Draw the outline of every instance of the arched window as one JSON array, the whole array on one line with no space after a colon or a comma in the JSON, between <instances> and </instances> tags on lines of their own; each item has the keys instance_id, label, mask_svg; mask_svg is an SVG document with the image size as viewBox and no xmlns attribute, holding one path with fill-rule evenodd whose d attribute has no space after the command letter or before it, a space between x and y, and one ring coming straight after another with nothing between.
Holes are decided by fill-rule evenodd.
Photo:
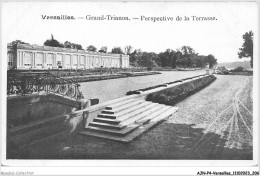
<instances>
[{"instance_id":1,"label":"arched window","mask_svg":"<svg viewBox=\"0 0 260 176\"><path fill-rule=\"evenodd\" d=\"M24 66L27 67L31 67L32 63L31 64L32 60L32 53L30 52L24 52L24 57L23 55L24 61L23 59L24 63Z\"/></svg>"},{"instance_id":2,"label":"arched window","mask_svg":"<svg viewBox=\"0 0 260 176\"><path fill-rule=\"evenodd\" d=\"M40 67L41 68L42 67L43 59L43 53L36 53L35 61L35 65L36 67Z\"/></svg>"},{"instance_id":3,"label":"arched window","mask_svg":"<svg viewBox=\"0 0 260 176\"><path fill-rule=\"evenodd\" d=\"M13 66L14 54L12 53L8 53L8 69L12 68Z\"/></svg>"}]
</instances>

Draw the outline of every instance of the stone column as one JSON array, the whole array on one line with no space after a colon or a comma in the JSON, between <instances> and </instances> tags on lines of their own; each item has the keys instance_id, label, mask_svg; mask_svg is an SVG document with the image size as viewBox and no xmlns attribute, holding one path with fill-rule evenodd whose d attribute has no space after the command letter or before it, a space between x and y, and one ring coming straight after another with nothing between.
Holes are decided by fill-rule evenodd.
<instances>
[{"instance_id":1,"label":"stone column","mask_svg":"<svg viewBox=\"0 0 260 176\"><path fill-rule=\"evenodd\" d=\"M95 62L94 67L98 67L98 63L99 61L97 57L94 57L94 64Z\"/></svg>"},{"instance_id":2,"label":"stone column","mask_svg":"<svg viewBox=\"0 0 260 176\"><path fill-rule=\"evenodd\" d=\"M57 64L56 60L57 56L57 53L54 53L53 56L53 68L57 68Z\"/></svg>"},{"instance_id":3,"label":"stone column","mask_svg":"<svg viewBox=\"0 0 260 176\"><path fill-rule=\"evenodd\" d=\"M21 56L21 52L19 51L17 51L17 68L19 68L21 64L20 65Z\"/></svg>"},{"instance_id":4,"label":"stone column","mask_svg":"<svg viewBox=\"0 0 260 176\"><path fill-rule=\"evenodd\" d=\"M87 60L88 58L88 68L91 68L91 57L88 56Z\"/></svg>"},{"instance_id":5,"label":"stone column","mask_svg":"<svg viewBox=\"0 0 260 176\"><path fill-rule=\"evenodd\" d=\"M112 67L112 59L113 58L109 57L109 66Z\"/></svg>"},{"instance_id":6,"label":"stone column","mask_svg":"<svg viewBox=\"0 0 260 176\"><path fill-rule=\"evenodd\" d=\"M104 62L104 58L100 57L101 62L100 63L99 68L101 66L105 67Z\"/></svg>"},{"instance_id":7,"label":"stone column","mask_svg":"<svg viewBox=\"0 0 260 176\"><path fill-rule=\"evenodd\" d=\"M80 66L80 55L77 55L77 68L81 67Z\"/></svg>"},{"instance_id":8,"label":"stone column","mask_svg":"<svg viewBox=\"0 0 260 176\"><path fill-rule=\"evenodd\" d=\"M74 65L73 64L74 55L69 55L70 59L70 68L73 68Z\"/></svg>"},{"instance_id":9,"label":"stone column","mask_svg":"<svg viewBox=\"0 0 260 176\"><path fill-rule=\"evenodd\" d=\"M125 59L126 58L122 57L122 68L125 68Z\"/></svg>"},{"instance_id":10,"label":"stone column","mask_svg":"<svg viewBox=\"0 0 260 176\"><path fill-rule=\"evenodd\" d=\"M35 54L36 53L32 52L32 63L31 67L34 68L35 68Z\"/></svg>"},{"instance_id":11,"label":"stone column","mask_svg":"<svg viewBox=\"0 0 260 176\"><path fill-rule=\"evenodd\" d=\"M81 55L83 56L83 62L85 70L87 67L86 62L87 64L86 57L85 55Z\"/></svg>"},{"instance_id":12,"label":"stone column","mask_svg":"<svg viewBox=\"0 0 260 176\"><path fill-rule=\"evenodd\" d=\"M24 60L24 52L22 52L21 63L22 68L24 66L23 62L24 64L23 58Z\"/></svg>"},{"instance_id":13,"label":"stone column","mask_svg":"<svg viewBox=\"0 0 260 176\"><path fill-rule=\"evenodd\" d=\"M65 59L65 54L61 54L62 58L62 63L61 61L62 66L61 64L62 68L65 68L65 61L66 57Z\"/></svg>"},{"instance_id":14,"label":"stone column","mask_svg":"<svg viewBox=\"0 0 260 176\"><path fill-rule=\"evenodd\" d=\"M86 68L89 68L89 59L87 55L85 55L86 61Z\"/></svg>"},{"instance_id":15,"label":"stone column","mask_svg":"<svg viewBox=\"0 0 260 176\"><path fill-rule=\"evenodd\" d=\"M121 54L119 57L119 67L122 68L123 68L123 59Z\"/></svg>"},{"instance_id":16,"label":"stone column","mask_svg":"<svg viewBox=\"0 0 260 176\"><path fill-rule=\"evenodd\" d=\"M109 61L107 57L105 58L106 62L106 67L109 67Z\"/></svg>"},{"instance_id":17,"label":"stone column","mask_svg":"<svg viewBox=\"0 0 260 176\"><path fill-rule=\"evenodd\" d=\"M43 68L46 68L46 58L47 54L45 53L43 53Z\"/></svg>"}]
</instances>

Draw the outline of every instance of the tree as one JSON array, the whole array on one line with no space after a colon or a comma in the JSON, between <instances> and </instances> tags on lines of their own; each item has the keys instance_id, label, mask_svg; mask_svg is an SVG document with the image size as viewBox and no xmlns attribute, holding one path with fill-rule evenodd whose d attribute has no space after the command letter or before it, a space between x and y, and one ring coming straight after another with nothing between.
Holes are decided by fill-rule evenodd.
<instances>
[{"instance_id":1,"label":"tree","mask_svg":"<svg viewBox=\"0 0 260 176\"><path fill-rule=\"evenodd\" d=\"M103 53L107 53L107 46L103 46L103 48L102 46L98 52Z\"/></svg>"},{"instance_id":2,"label":"tree","mask_svg":"<svg viewBox=\"0 0 260 176\"><path fill-rule=\"evenodd\" d=\"M151 53L145 52L143 52L138 56L137 61L137 62L139 66L148 67L156 67L157 65L155 61L156 59L157 61L158 56L157 54L152 52Z\"/></svg>"},{"instance_id":3,"label":"tree","mask_svg":"<svg viewBox=\"0 0 260 176\"><path fill-rule=\"evenodd\" d=\"M63 46L64 44L64 48L68 48L77 49L82 49L82 46L79 44L77 44L66 41L67 42L64 42Z\"/></svg>"},{"instance_id":4,"label":"tree","mask_svg":"<svg viewBox=\"0 0 260 176\"><path fill-rule=\"evenodd\" d=\"M16 41L12 41L11 44L11 45L16 46L17 46L18 43L23 44L29 44L20 40L14 40Z\"/></svg>"},{"instance_id":5,"label":"tree","mask_svg":"<svg viewBox=\"0 0 260 176\"><path fill-rule=\"evenodd\" d=\"M51 39L50 40L46 40L44 43L44 46L61 47L63 47L63 44L62 44L56 40L54 38L52 34L51 35Z\"/></svg>"},{"instance_id":6,"label":"tree","mask_svg":"<svg viewBox=\"0 0 260 176\"><path fill-rule=\"evenodd\" d=\"M217 63L217 59L215 59L215 56L210 54L210 56L209 54L206 58L206 62L208 63L210 68L211 68Z\"/></svg>"},{"instance_id":7,"label":"tree","mask_svg":"<svg viewBox=\"0 0 260 176\"><path fill-rule=\"evenodd\" d=\"M166 66L174 68L176 67L176 55L175 57L176 52L174 50L170 49L166 49L166 51L165 52L161 52L159 55L159 57L160 63L157 62L157 64L162 66L164 67Z\"/></svg>"},{"instance_id":8,"label":"tree","mask_svg":"<svg viewBox=\"0 0 260 176\"><path fill-rule=\"evenodd\" d=\"M111 51L111 53L116 54L124 54L121 48L119 47L114 47Z\"/></svg>"},{"instance_id":9,"label":"tree","mask_svg":"<svg viewBox=\"0 0 260 176\"><path fill-rule=\"evenodd\" d=\"M239 48L240 52L239 50L238 55L240 59L244 57L249 57L251 58L250 63L250 64L253 69L253 32L251 31L247 32L243 35L244 42L242 46L242 48Z\"/></svg>"},{"instance_id":10,"label":"tree","mask_svg":"<svg viewBox=\"0 0 260 176\"><path fill-rule=\"evenodd\" d=\"M129 61L131 65L135 66L139 66L138 65L137 61L139 56L140 56L142 52L141 53L141 49L135 49L134 52L131 53L129 57Z\"/></svg>"},{"instance_id":11,"label":"tree","mask_svg":"<svg viewBox=\"0 0 260 176\"><path fill-rule=\"evenodd\" d=\"M96 52L97 50L97 48L95 46L91 45L90 44L87 48L87 52L88 51Z\"/></svg>"},{"instance_id":12,"label":"tree","mask_svg":"<svg viewBox=\"0 0 260 176\"><path fill-rule=\"evenodd\" d=\"M176 55L176 65L180 67L194 67L194 61L196 58L198 54L196 53L194 49L189 46L182 46L181 49L178 49Z\"/></svg>"},{"instance_id":13,"label":"tree","mask_svg":"<svg viewBox=\"0 0 260 176\"><path fill-rule=\"evenodd\" d=\"M127 46L125 46L124 50L125 48L125 53L126 55L130 55L133 49L133 47L129 45Z\"/></svg>"}]
</instances>

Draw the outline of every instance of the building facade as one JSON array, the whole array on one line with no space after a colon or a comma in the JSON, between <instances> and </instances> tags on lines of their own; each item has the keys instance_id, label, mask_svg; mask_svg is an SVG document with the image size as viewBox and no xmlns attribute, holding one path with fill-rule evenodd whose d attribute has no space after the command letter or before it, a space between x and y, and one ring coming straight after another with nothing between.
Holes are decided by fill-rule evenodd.
<instances>
[{"instance_id":1,"label":"building facade","mask_svg":"<svg viewBox=\"0 0 260 176\"><path fill-rule=\"evenodd\" d=\"M23 44L18 43L16 47L9 44L7 45L8 53L7 52L8 58L8 69L54 69L58 68L67 69L84 69L101 68L99 67L108 68L129 68L129 55L105 53L92 52L81 50L66 48L33 45Z\"/></svg>"}]
</instances>

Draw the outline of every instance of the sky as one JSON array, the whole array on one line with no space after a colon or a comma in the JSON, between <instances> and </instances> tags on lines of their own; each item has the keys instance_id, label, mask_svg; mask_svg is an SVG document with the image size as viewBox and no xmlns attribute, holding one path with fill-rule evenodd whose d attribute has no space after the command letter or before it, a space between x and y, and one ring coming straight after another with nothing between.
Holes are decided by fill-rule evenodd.
<instances>
[{"instance_id":1,"label":"sky","mask_svg":"<svg viewBox=\"0 0 260 176\"><path fill-rule=\"evenodd\" d=\"M21 40L28 43L42 45L46 39L50 39L52 33L56 40L63 43L68 41L82 45L85 50L88 45L95 45L98 49L103 46L107 46L110 52L113 47L118 46L123 48L127 45L131 45L135 49L140 49L143 51L160 53L169 48L175 50L185 45L190 46L198 53L202 55L212 54L221 62L243 61L248 59L238 60L238 49L242 46L243 42L242 35L251 30L257 35L257 4L254 2L3 2L2 28L3 46L12 41L17 40ZM131 20L121 21L105 20L101 21L87 20L84 18L88 15L95 16L107 15L129 17ZM41 15L54 16L63 15L74 16L77 20L43 20ZM160 21L156 22L150 21L140 20L140 16L151 17L173 17L174 21ZM204 17L214 17L218 20L208 21L193 21L191 16ZM184 18L185 15L191 19L188 21L176 21L177 16ZM139 18L139 20L135 20L131 18ZM78 17L83 17L83 19L78 19Z\"/></svg>"}]
</instances>

